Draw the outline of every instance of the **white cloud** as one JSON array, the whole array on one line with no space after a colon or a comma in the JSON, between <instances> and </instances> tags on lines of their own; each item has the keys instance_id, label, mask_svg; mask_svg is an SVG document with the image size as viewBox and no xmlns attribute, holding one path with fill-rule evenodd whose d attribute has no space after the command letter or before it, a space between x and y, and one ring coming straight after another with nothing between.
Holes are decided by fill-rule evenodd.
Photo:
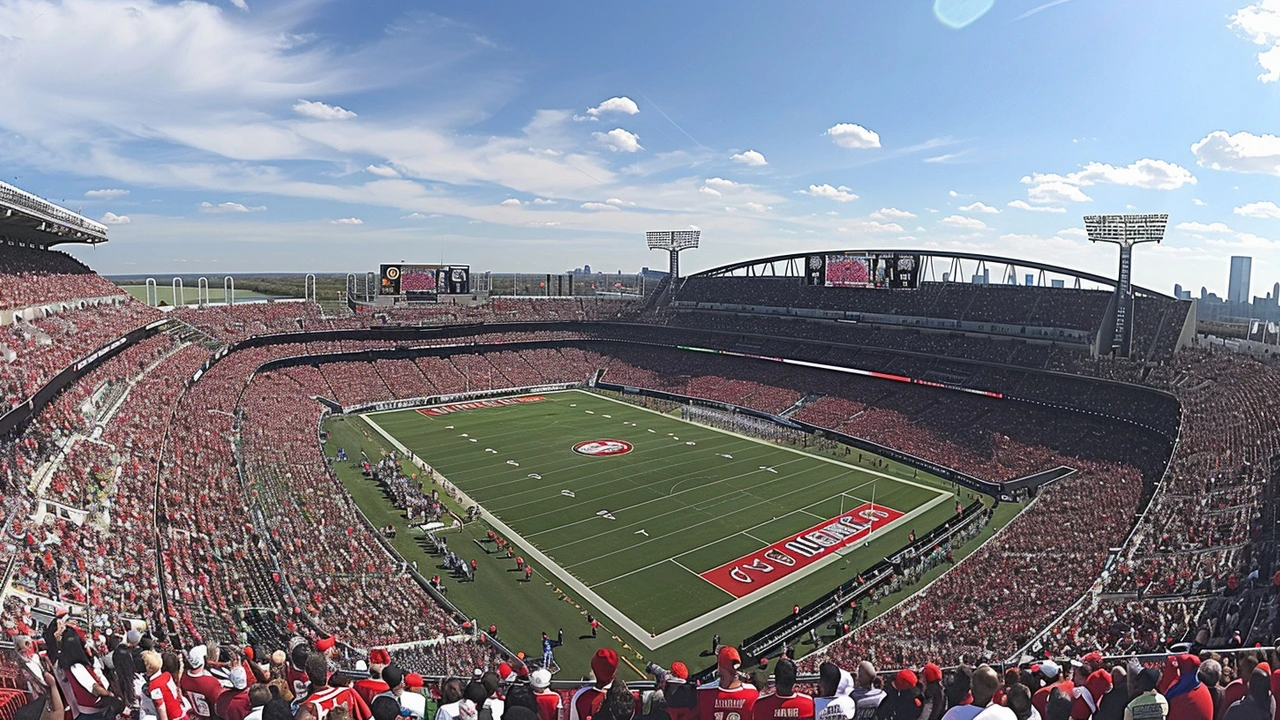
<instances>
[{"instance_id":1,"label":"white cloud","mask_svg":"<svg viewBox=\"0 0 1280 720\"><path fill-rule=\"evenodd\" d=\"M1198 181L1187 169L1170 162L1148 158L1143 158L1125 167L1117 167L1107 164L1096 162L1089 163L1080 171L1067 176L1070 182L1083 186L1098 184L1113 184L1147 189L1168 190L1177 189L1187 184L1195 185Z\"/></svg>"},{"instance_id":2,"label":"white cloud","mask_svg":"<svg viewBox=\"0 0 1280 720\"><path fill-rule=\"evenodd\" d=\"M355 217L347 217L345 218L340 218L329 221L331 224L344 225L362 225L365 223L362 219Z\"/></svg>"},{"instance_id":3,"label":"white cloud","mask_svg":"<svg viewBox=\"0 0 1280 720\"><path fill-rule=\"evenodd\" d=\"M953 198L958 197L958 192L954 190L949 190L948 195Z\"/></svg>"},{"instance_id":4,"label":"white cloud","mask_svg":"<svg viewBox=\"0 0 1280 720\"><path fill-rule=\"evenodd\" d=\"M747 202L742 206L746 209L756 212L765 212L771 209L771 208L760 203L754 202Z\"/></svg>"},{"instance_id":5,"label":"white cloud","mask_svg":"<svg viewBox=\"0 0 1280 720\"><path fill-rule=\"evenodd\" d=\"M858 218L851 221L851 224L837 228L838 232L861 234L884 234L891 233L900 235L906 231L897 223L886 223L868 219L864 219Z\"/></svg>"},{"instance_id":6,"label":"white cloud","mask_svg":"<svg viewBox=\"0 0 1280 720\"><path fill-rule=\"evenodd\" d=\"M950 153L924 158L923 162L927 163L944 164L961 157L966 153L962 152L958 152L956 153Z\"/></svg>"},{"instance_id":7,"label":"white cloud","mask_svg":"<svg viewBox=\"0 0 1280 720\"><path fill-rule=\"evenodd\" d=\"M808 189L799 192L813 197L829 199L838 202L850 202L858 199L859 196L853 193L849 187L843 185L836 187L826 184L820 185L810 185Z\"/></svg>"},{"instance_id":8,"label":"white cloud","mask_svg":"<svg viewBox=\"0 0 1280 720\"><path fill-rule=\"evenodd\" d=\"M233 6L243 11L248 11L249 7L246 0L229 0Z\"/></svg>"},{"instance_id":9,"label":"white cloud","mask_svg":"<svg viewBox=\"0 0 1280 720\"><path fill-rule=\"evenodd\" d=\"M232 202L225 202L215 205L208 202L202 202L199 206L200 212L208 214L217 214L262 212L266 210L266 206L247 206L240 203Z\"/></svg>"},{"instance_id":10,"label":"white cloud","mask_svg":"<svg viewBox=\"0 0 1280 720\"><path fill-rule=\"evenodd\" d=\"M1231 16L1230 27L1255 44L1269 48L1258 53L1257 60L1262 71L1257 77L1263 84L1280 80L1280 3L1276 0L1262 0L1240 10Z\"/></svg>"},{"instance_id":11,"label":"white cloud","mask_svg":"<svg viewBox=\"0 0 1280 720\"><path fill-rule=\"evenodd\" d=\"M544 198L535 198L532 202L536 205L553 205L557 204L555 200Z\"/></svg>"},{"instance_id":12,"label":"white cloud","mask_svg":"<svg viewBox=\"0 0 1280 720\"><path fill-rule=\"evenodd\" d=\"M1086 231L1080 227L1069 227L1058 231L1055 235L1062 237L1081 239L1087 239L1088 236Z\"/></svg>"},{"instance_id":13,"label":"white cloud","mask_svg":"<svg viewBox=\"0 0 1280 720\"><path fill-rule=\"evenodd\" d=\"M357 113L345 109L339 106L331 106L319 101L314 102L301 99L292 107L294 111L302 116L318 120L347 120L357 117Z\"/></svg>"},{"instance_id":14,"label":"white cloud","mask_svg":"<svg viewBox=\"0 0 1280 720\"><path fill-rule=\"evenodd\" d=\"M1029 185L1028 198L1032 203L1053 204L1072 202L1087 202L1093 200L1081 188L1101 184L1109 184L1157 190L1170 190L1197 183L1197 179L1185 168L1170 162L1148 158L1143 158L1129 165L1120 167L1098 162L1090 162L1081 170L1065 175L1050 173L1034 173L1021 179L1022 184Z\"/></svg>"},{"instance_id":15,"label":"white cloud","mask_svg":"<svg viewBox=\"0 0 1280 720\"><path fill-rule=\"evenodd\" d=\"M1199 206L1204 206L1207 204L1201 199L1197 198L1193 198L1192 201L1194 205Z\"/></svg>"},{"instance_id":16,"label":"white cloud","mask_svg":"<svg viewBox=\"0 0 1280 720\"><path fill-rule=\"evenodd\" d=\"M130 191L125 189L98 189L85 192L85 198L100 199L113 199L130 195Z\"/></svg>"},{"instance_id":17,"label":"white cloud","mask_svg":"<svg viewBox=\"0 0 1280 720\"><path fill-rule=\"evenodd\" d=\"M839 123L825 131L824 135L830 137L833 143L842 148L852 149L881 148L880 138L878 134L860 125L851 123Z\"/></svg>"},{"instance_id":18,"label":"white cloud","mask_svg":"<svg viewBox=\"0 0 1280 720\"><path fill-rule=\"evenodd\" d=\"M764 155L754 150L748 150L741 153L738 153L731 156L732 160L752 167L764 166L768 164Z\"/></svg>"},{"instance_id":19,"label":"white cloud","mask_svg":"<svg viewBox=\"0 0 1280 720\"><path fill-rule=\"evenodd\" d=\"M587 202L580 205L582 209L593 211L616 211L620 209L617 206L609 204L597 202Z\"/></svg>"},{"instance_id":20,"label":"white cloud","mask_svg":"<svg viewBox=\"0 0 1280 720\"><path fill-rule=\"evenodd\" d=\"M521 201L515 198L507 198L500 202L499 205L505 207L521 207Z\"/></svg>"},{"instance_id":21,"label":"white cloud","mask_svg":"<svg viewBox=\"0 0 1280 720\"><path fill-rule=\"evenodd\" d=\"M1234 231L1224 223L1218 222L1207 224L1192 221L1179 223L1176 227L1177 230L1204 233L1230 233Z\"/></svg>"},{"instance_id":22,"label":"white cloud","mask_svg":"<svg viewBox=\"0 0 1280 720\"><path fill-rule=\"evenodd\" d=\"M1280 219L1280 206L1273 202L1269 201L1260 201L1246 204L1232 209L1235 214L1247 217L1266 219Z\"/></svg>"},{"instance_id":23,"label":"white cloud","mask_svg":"<svg viewBox=\"0 0 1280 720\"><path fill-rule=\"evenodd\" d=\"M716 198L721 198L723 193L711 187L707 186L704 186L699 189L700 193Z\"/></svg>"},{"instance_id":24,"label":"white cloud","mask_svg":"<svg viewBox=\"0 0 1280 720\"><path fill-rule=\"evenodd\" d=\"M917 217L915 214L908 211L890 207L886 207L878 210L870 214L870 217L876 219L911 219Z\"/></svg>"},{"instance_id":25,"label":"white cloud","mask_svg":"<svg viewBox=\"0 0 1280 720\"><path fill-rule=\"evenodd\" d=\"M608 198L605 202L610 205L621 207L627 207L634 206L637 204L635 202L623 200L618 198Z\"/></svg>"},{"instance_id":26,"label":"white cloud","mask_svg":"<svg viewBox=\"0 0 1280 720\"><path fill-rule=\"evenodd\" d=\"M599 115L607 113L620 113L628 115L634 115L640 112L636 103L628 97L622 96L611 98L603 102L599 106L586 110L587 114L593 119L597 118Z\"/></svg>"},{"instance_id":27,"label":"white cloud","mask_svg":"<svg viewBox=\"0 0 1280 720\"><path fill-rule=\"evenodd\" d=\"M401 217L401 219L414 220L420 220L438 218L443 216L436 214L429 214L417 212L414 212Z\"/></svg>"},{"instance_id":28,"label":"white cloud","mask_svg":"<svg viewBox=\"0 0 1280 720\"><path fill-rule=\"evenodd\" d=\"M1214 131L1190 147L1200 166L1220 171L1280 175L1280 137L1270 134L1256 135L1243 131L1232 135L1223 131Z\"/></svg>"},{"instance_id":29,"label":"white cloud","mask_svg":"<svg viewBox=\"0 0 1280 720\"><path fill-rule=\"evenodd\" d=\"M119 215L107 211L101 219L101 223L108 225L123 225L131 223L131 218L126 215Z\"/></svg>"},{"instance_id":30,"label":"white cloud","mask_svg":"<svg viewBox=\"0 0 1280 720\"><path fill-rule=\"evenodd\" d=\"M983 221L973 218L957 215L951 215L939 221L940 224L958 228L977 230L985 229L988 227Z\"/></svg>"},{"instance_id":31,"label":"white cloud","mask_svg":"<svg viewBox=\"0 0 1280 720\"><path fill-rule=\"evenodd\" d=\"M382 165L369 165L364 169L368 172L379 177L386 178L400 178L400 173L390 166Z\"/></svg>"},{"instance_id":32,"label":"white cloud","mask_svg":"<svg viewBox=\"0 0 1280 720\"><path fill-rule=\"evenodd\" d=\"M611 151L633 153L644 148L638 142L639 136L621 128L616 128L606 133L596 132L592 135L600 142L608 146Z\"/></svg>"},{"instance_id":33,"label":"white cloud","mask_svg":"<svg viewBox=\"0 0 1280 720\"><path fill-rule=\"evenodd\" d=\"M985 204L979 201L966 206L960 206L960 211L983 213L981 214L998 214L1000 211L996 208Z\"/></svg>"},{"instance_id":34,"label":"white cloud","mask_svg":"<svg viewBox=\"0 0 1280 720\"><path fill-rule=\"evenodd\" d=\"M1028 190L1028 196L1031 202L1046 204L1050 203L1087 202L1093 200L1076 185L1065 180L1062 176L1049 174L1037 174L1030 176L1024 176L1020 182L1031 186Z\"/></svg>"},{"instance_id":35,"label":"white cloud","mask_svg":"<svg viewBox=\"0 0 1280 720\"><path fill-rule=\"evenodd\" d=\"M705 180L705 185L721 188L733 188L738 187L739 184L733 181L718 177L713 177Z\"/></svg>"},{"instance_id":36,"label":"white cloud","mask_svg":"<svg viewBox=\"0 0 1280 720\"><path fill-rule=\"evenodd\" d=\"M1066 209L1062 207L1046 206L1034 206L1022 200L1015 200L1007 203L1007 207L1023 210L1036 212L1059 213L1065 213Z\"/></svg>"}]
</instances>

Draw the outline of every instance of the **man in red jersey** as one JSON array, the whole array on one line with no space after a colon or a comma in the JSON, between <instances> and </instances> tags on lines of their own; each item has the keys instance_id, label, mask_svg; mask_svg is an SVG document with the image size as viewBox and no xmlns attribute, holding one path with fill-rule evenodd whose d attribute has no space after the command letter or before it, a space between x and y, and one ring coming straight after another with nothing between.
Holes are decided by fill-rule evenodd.
<instances>
[{"instance_id":1,"label":"man in red jersey","mask_svg":"<svg viewBox=\"0 0 1280 720\"><path fill-rule=\"evenodd\" d=\"M717 661L718 683L701 687L698 691L698 702L699 720L751 720L755 703L759 696L758 690L752 686L742 683L737 671L741 664L741 659L737 649L731 646L722 646L719 651Z\"/></svg>"},{"instance_id":2,"label":"man in red jersey","mask_svg":"<svg viewBox=\"0 0 1280 720\"><path fill-rule=\"evenodd\" d=\"M389 652L384 649L374 649L369 653L368 669L369 677L361 679L354 683L354 689L368 705L372 705L373 699L376 695L390 691L390 685L384 681L383 672L390 664Z\"/></svg>"},{"instance_id":3,"label":"man in red jersey","mask_svg":"<svg viewBox=\"0 0 1280 720\"><path fill-rule=\"evenodd\" d=\"M186 720L187 716L176 684L169 673L162 671L162 660L159 653L152 651L143 651L142 658L147 678L146 692L155 705L157 720Z\"/></svg>"},{"instance_id":4,"label":"man in red jersey","mask_svg":"<svg viewBox=\"0 0 1280 720\"><path fill-rule=\"evenodd\" d=\"M537 703L539 720L558 720L562 706L562 701L559 693L548 689L552 678L550 671L545 668L539 668L530 675L530 685Z\"/></svg>"},{"instance_id":5,"label":"man in red jersey","mask_svg":"<svg viewBox=\"0 0 1280 720\"><path fill-rule=\"evenodd\" d=\"M352 720L370 720L372 714L368 707L356 692L351 687L329 687L328 682L328 668L325 656L320 653L311 653L306 659L306 670L310 686L310 694L298 702L299 706L308 706L318 720L325 720L328 712L341 705L347 709Z\"/></svg>"},{"instance_id":6,"label":"man in red jersey","mask_svg":"<svg viewBox=\"0 0 1280 720\"><path fill-rule=\"evenodd\" d=\"M794 691L797 670L794 662L786 657L778 661L775 671L775 692L761 697L755 704L753 711L754 720L812 720L815 716L813 699L810 695Z\"/></svg>"},{"instance_id":7,"label":"man in red jersey","mask_svg":"<svg viewBox=\"0 0 1280 720\"><path fill-rule=\"evenodd\" d=\"M611 686L618 666L618 658L616 652L607 648L600 648L591 660L591 668L596 680L593 684L579 689L571 699L569 720L589 720L600 709Z\"/></svg>"},{"instance_id":8,"label":"man in red jersey","mask_svg":"<svg viewBox=\"0 0 1280 720\"><path fill-rule=\"evenodd\" d=\"M310 649L306 640L300 637L296 637L290 640L288 654L289 662L285 668L285 678L290 690L295 698L306 696L308 679L305 668Z\"/></svg>"},{"instance_id":9,"label":"man in red jersey","mask_svg":"<svg viewBox=\"0 0 1280 720\"><path fill-rule=\"evenodd\" d=\"M189 671L185 673L181 679L179 686L192 709L192 714L201 720L210 720L215 717L216 704L224 689L220 682L206 671L207 649L206 645L197 645L189 650L187 656Z\"/></svg>"}]
</instances>

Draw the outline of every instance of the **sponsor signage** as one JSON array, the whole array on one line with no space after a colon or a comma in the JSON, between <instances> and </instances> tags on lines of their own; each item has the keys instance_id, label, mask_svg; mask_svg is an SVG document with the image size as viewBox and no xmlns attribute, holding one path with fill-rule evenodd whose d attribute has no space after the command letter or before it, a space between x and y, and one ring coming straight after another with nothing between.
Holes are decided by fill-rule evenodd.
<instances>
[{"instance_id":1,"label":"sponsor signage","mask_svg":"<svg viewBox=\"0 0 1280 720\"><path fill-rule=\"evenodd\" d=\"M736 560L700 574L700 576L736 597L742 597L774 583L841 550L865 540L875 531L902 517L904 513L880 504L866 503L828 521L781 540Z\"/></svg>"}]
</instances>

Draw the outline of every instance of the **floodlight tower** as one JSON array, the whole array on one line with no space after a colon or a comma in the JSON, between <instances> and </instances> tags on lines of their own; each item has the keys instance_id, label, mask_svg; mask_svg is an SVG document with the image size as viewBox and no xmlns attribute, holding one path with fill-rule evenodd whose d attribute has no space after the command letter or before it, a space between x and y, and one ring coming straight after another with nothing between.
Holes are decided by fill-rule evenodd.
<instances>
[{"instance_id":1,"label":"floodlight tower","mask_svg":"<svg viewBox=\"0 0 1280 720\"><path fill-rule=\"evenodd\" d=\"M1133 297L1131 287L1131 276L1133 247L1141 243L1162 241L1168 221L1168 214L1112 214L1088 216L1083 217L1088 238L1092 242L1105 242L1117 244L1120 249L1118 276L1114 294L1101 330L1098 345L1099 353L1105 347L1115 356L1128 358L1131 352L1132 336Z\"/></svg>"},{"instance_id":2,"label":"floodlight tower","mask_svg":"<svg viewBox=\"0 0 1280 720\"><path fill-rule=\"evenodd\" d=\"M670 263L669 268L670 280L673 284L679 277L679 253L684 250L698 248L700 238L700 230L681 230L677 231L654 231L646 232L646 239L650 250L656 249L670 251Z\"/></svg>"}]
</instances>

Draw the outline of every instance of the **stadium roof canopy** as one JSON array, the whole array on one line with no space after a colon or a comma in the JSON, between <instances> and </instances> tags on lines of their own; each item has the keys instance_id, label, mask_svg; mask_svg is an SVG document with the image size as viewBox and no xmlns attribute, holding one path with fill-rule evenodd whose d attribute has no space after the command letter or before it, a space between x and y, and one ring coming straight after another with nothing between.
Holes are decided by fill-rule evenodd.
<instances>
[{"instance_id":1,"label":"stadium roof canopy","mask_svg":"<svg viewBox=\"0 0 1280 720\"><path fill-rule=\"evenodd\" d=\"M879 254L916 255L920 257L920 282L943 282L944 273L950 282L968 283L971 275L982 275L989 269L994 276L989 283L993 285L1022 284L1023 273L1032 274L1035 286L1048 287L1051 279L1072 279L1071 287L1080 288L1084 282L1114 288L1117 282L1116 278L1030 260L982 254L931 249L841 249L802 252L741 261L694 273L689 277L713 277L734 276L757 277L804 277L806 259L810 256L837 255L875 255ZM1144 296L1172 298L1164 293L1134 285L1131 290ZM1011 277L1015 282L1009 283Z\"/></svg>"},{"instance_id":2,"label":"stadium roof canopy","mask_svg":"<svg viewBox=\"0 0 1280 720\"><path fill-rule=\"evenodd\" d=\"M6 183L0 182L0 238L9 241L19 242L46 247L62 243L78 243L95 244L108 241L107 226L79 215Z\"/></svg>"}]
</instances>

